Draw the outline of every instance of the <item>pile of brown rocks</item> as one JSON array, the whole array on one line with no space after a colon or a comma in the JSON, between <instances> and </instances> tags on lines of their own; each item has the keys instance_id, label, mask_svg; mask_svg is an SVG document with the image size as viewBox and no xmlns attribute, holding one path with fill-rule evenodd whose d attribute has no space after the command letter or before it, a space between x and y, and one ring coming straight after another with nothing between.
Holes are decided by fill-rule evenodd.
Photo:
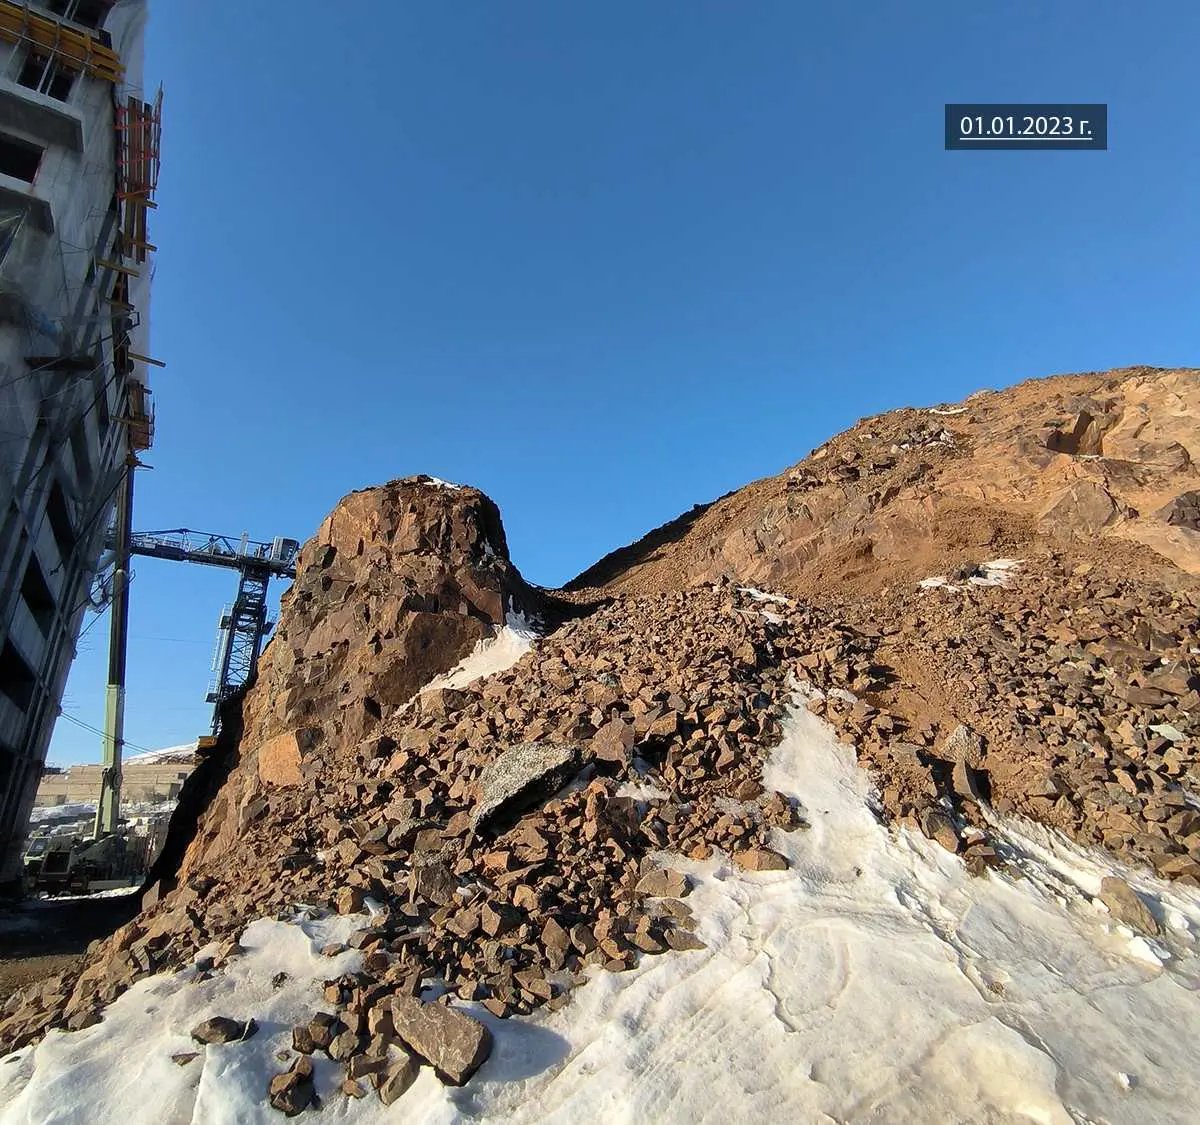
<instances>
[{"instance_id":1,"label":"pile of brown rocks","mask_svg":"<svg viewBox=\"0 0 1200 1125\"><path fill-rule=\"evenodd\" d=\"M210 941L227 942L214 967L236 951L236 933L249 919L318 900L343 914L359 914L368 898L383 907L350 940L364 954L360 971L326 983L324 1008L294 1034L298 1055L321 1049L346 1063L349 1095L374 1085L385 1100L399 1096L424 1060L450 1081L464 1080L488 1051L484 1029L452 1004L475 1000L499 1017L563 1003L591 966L622 972L643 956L697 947L686 877L669 865L672 852L700 860L723 848L747 871L782 869L787 863L771 846L770 830L802 827L803 813L788 796L763 789L762 770L799 681L816 686L808 704L835 725L877 777L883 815L918 828L980 869L997 861L982 808L1018 810L1191 882L1200 874L1200 829L1182 784L1196 771L1196 739L1186 731L1195 705L1196 604L1191 594L1141 590L1135 602L1117 579L1068 571L1050 557L1024 562L1009 585L908 590L840 609L769 602L728 582L650 598L619 599L561 627L512 668L464 688L434 688L416 696L364 740L339 748L325 741L310 750L302 784L278 779L263 785L233 850L208 863L107 943L84 975L21 999L0 1029L9 1045L27 1041L49 1026L85 1027L127 984L152 971L185 965ZM309 1087L302 1061L271 1095L290 1106ZM418 994L434 981L446 990L441 1003L429 1005ZM420 1028L460 1045L445 1055ZM937 682L940 706L921 709Z\"/></svg>"},{"instance_id":2,"label":"pile of brown rocks","mask_svg":"<svg viewBox=\"0 0 1200 1125\"><path fill-rule=\"evenodd\" d=\"M10 997L0 1014L0 1048L24 1046L51 1028L86 1028L136 979L201 960L201 974L222 971L247 923L261 916L293 917L300 902L364 919L349 941L363 955L356 971L328 980L265 1096L285 1114L312 1105L315 1052L345 1065L344 1093L396 1100L426 1062L447 1082L465 1082L488 1055L490 1036L462 1004L477 1003L498 1019L564 1003L588 974L699 946L679 856L702 860L720 848L748 872L785 869L775 832L803 828L804 810L762 782L787 709L801 700L831 723L876 778L879 815L925 833L980 872L1005 860L992 829L997 813L1020 813L1170 878L1200 886L1200 586L1195 577L1193 417L1200 373L1141 370L1028 384L945 411L894 411L841 434L791 472L699 509L594 566L567 592L531 590L509 562L498 512L484 494L416 477L345 498L302 552L298 576L254 686L230 714L218 746L192 777L142 914L92 949L88 964ZM463 687L424 687L489 636L514 608L543 617L548 635L513 667ZM1100 897L1116 915L1150 928L1132 890L1108 879ZM1017 546L1021 563L998 585L982 563ZM942 586L921 587L933 560L956 568ZM739 585L750 580L792 595L773 599Z\"/></svg>"}]
</instances>

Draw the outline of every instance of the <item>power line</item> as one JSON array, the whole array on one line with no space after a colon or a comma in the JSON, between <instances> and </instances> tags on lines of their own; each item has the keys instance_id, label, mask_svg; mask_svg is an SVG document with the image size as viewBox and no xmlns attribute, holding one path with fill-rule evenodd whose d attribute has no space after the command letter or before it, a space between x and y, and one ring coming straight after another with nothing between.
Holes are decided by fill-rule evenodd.
<instances>
[{"instance_id":1,"label":"power line","mask_svg":"<svg viewBox=\"0 0 1200 1125\"><path fill-rule=\"evenodd\" d=\"M104 731L89 724L73 716L66 712L60 711L61 717L90 732L104 737L106 736ZM127 739L123 739L122 744L135 750L150 753L155 751L135 743Z\"/></svg>"}]
</instances>

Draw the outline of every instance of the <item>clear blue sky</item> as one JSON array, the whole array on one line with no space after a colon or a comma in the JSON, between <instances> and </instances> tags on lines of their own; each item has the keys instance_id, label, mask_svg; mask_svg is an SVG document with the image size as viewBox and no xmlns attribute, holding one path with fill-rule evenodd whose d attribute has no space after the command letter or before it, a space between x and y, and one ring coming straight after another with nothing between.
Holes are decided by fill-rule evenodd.
<instances>
[{"instance_id":1,"label":"clear blue sky","mask_svg":"<svg viewBox=\"0 0 1200 1125\"><path fill-rule=\"evenodd\" d=\"M153 239L160 247L153 307L153 351L170 365L156 376L157 439L138 481L136 526L306 537L346 491L417 471L479 485L501 505L514 559L531 580L554 585L683 509L786 466L861 416L897 406L945 401L1043 374L1126 365L1196 363L1198 226L1197 81L1200 4L1127 0L874 3L676 0L275 3L157 1L148 41L149 77L166 83L164 161ZM141 559L133 587L127 736L151 748L186 741L208 725L204 697L217 613L235 590L233 574ZM944 152L945 101L1109 102L1110 152ZM64 706L75 718L102 725L106 620L85 635ZM51 761L98 759L99 738L60 719Z\"/></svg>"}]
</instances>

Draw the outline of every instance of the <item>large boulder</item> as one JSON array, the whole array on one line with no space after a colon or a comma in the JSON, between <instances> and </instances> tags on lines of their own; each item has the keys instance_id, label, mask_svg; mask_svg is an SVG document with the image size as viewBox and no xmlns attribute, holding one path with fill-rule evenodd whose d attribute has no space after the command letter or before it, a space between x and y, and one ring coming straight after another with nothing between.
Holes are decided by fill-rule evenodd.
<instances>
[{"instance_id":1,"label":"large boulder","mask_svg":"<svg viewBox=\"0 0 1200 1125\"><path fill-rule=\"evenodd\" d=\"M463 1085L489 1056L493 1038L485 1026L468 1015L441 1004L430 1004L410 996L395 996L391 1004L392 1017L397 1037L409 1048L432 1066L440 1079L447 1084Z\"/></svg>"},{"instance_id":2,"label":"large boulder","mask_svg":"<svg viewBox=\"0 0 1200 1125\"><path fill-rule=\"evenodd\" d=\"M477 830L503 825L521 811L550 796L564 785L577 773L579 766L579 751L575 746L547 743L523 743L503 749L485 767L478 784L479 797L472 814L472 825Z\"/></svg>"}]
</instances>

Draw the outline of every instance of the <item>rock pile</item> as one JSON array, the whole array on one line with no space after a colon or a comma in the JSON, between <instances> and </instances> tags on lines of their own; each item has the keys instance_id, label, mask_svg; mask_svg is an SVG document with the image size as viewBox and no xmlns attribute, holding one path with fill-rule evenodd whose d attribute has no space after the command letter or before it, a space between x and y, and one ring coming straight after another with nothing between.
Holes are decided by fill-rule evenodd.
<instances>
[{"instance_id":1,"label":"rock pile","mask_svg":"<svg viewBox=\"0 0 1200 1125\"><path fill-rule=\"evenodd\" d=\"M763 766L798 698L833 724L876 778L880 815L940 842L978 873L1005 860L991 833L996 813L1021 813L1174 878L1200 886L1200 810L1197 806L1200 584L1161 556L1137 566L1082 515L1101 487L1124 502L1174 489L1180 501L1161 522L1185 559L1189 492L1162 484L1163 465L1180 461L1170 418L1137 428L1128 421L1138 404L1191 401L1195 375L1141 373L1119 381L1079 376L1026 435L1020 456L1054 478L1047 496L991 506L975 460L1017 426L989 396L958 410L894 412L840 435L789 475L687 515L640 566L632 548L588 573L607 589L569 591L574 618L548 593L527 588L507 559L498 513L483 494L416 479L346 498L303 552L298 578L258 677L193 789L142 915L96 947L85 971L48 980L4 1006L0 1045L22 1046L52 1027L85 1028L134 980L201 959L202 977L238 955L237 934L256 916L292 916L300 903L370 919L350 937L362 966L327 981L264 1098L289 1115L313 1103L313 1054L321 1052L344 1065L343 1093L395 1102L427 1063L446 1083L464 1083L487 1057L491 1037L462 1004L476 1003L498 1018L564 1004L590 971L626 971L641 957L697 948L687 879L671 857L706 858L719 848L746 872L784 870L777 832L803 829L805 811L764 786ZM423 687L490 633L514 604L548 617L549 635L513 667L464 687ZM793 593L829 573L831 536L840 535L838 580L806 600L766 595L737 583L772 573ZM1152 934L1155 917L1126 885L1107 881L1100 895L1113 914ZM1020 565L1004 571L982 566L1012 542L1023 545ZM875 565L926 537L933 546L886 572ZM1135 469L1096 464L1114 451L1142 458ZM1071 521L1071 538L1036 531L1056 520ZM936 572L916 568L933 556L954 565Z\"/></svg>"},{"instance_id":2,"label":"rock pile","mask_svg":"<svg viewBox=\"0 0 1200 1125\"><path fill-rule=\"evenodd\" d=\"M322 1049L348 1064L348 1082L373 1082L385 1098L405 1083L396 1049L428 1062L448 1081L464 1081L487 1053L487 1041L467 1015L419 1000L420 982L440 981L458 999L479 1001L497 1017L561 1002L589 965L622 972L641 955L696 947L685 877L660 864L663 850L701 857L722 846L747 870L778 870L784 859L769 847L771 827L797 828L800 814L784 796L762 790L761 769L788 697L796 641L754 599L727 586L639 602L622 601L563 628L519 664L469 690L430 690L383 724L380 732L348 749L322 742L311 748L305 782L263 784L258 814L244 824L235 849L207 859L154 907L114 936L79 980L58 982L15 1006L0 1031L10 1045L27 1041L48 1025L83 1025L128 984L151 972L189 963L206 944L225 942L210 969L237 953L235 935L249 918L320 900L342 913L358 913L369 898L383 907L351 941L364 954L361 972L326 982L327 1009L297 1031L292 1045L300 1054ZM293 1105L306 1088L303 1066L271 1093Z\"/></svg>"},{"instance_id":3,"label":"rock pile","mask_svg":"<svg viewBox=\"0 0 1200 1125\"><path fill-rule=\"evenodd\" d=\"M312 773L308 761L315 748L354 746L434 676L450 669L516 611L554 616L550 601L527 585L509 559L502 522L495 504L478 490L415 476L348 495L338 504L299 554L296 580L283 597L279 625L258 666L255 687L227 718L222 746L189 780L161 863L152 876L170 882L230 849L263 809L262 786L299 784Z\"/></svg>"},{"instance_id":4,"label":"rock pile","mask_svg":"<svg viewBox=\"0 0 1200 1125\"><path fill-rule=\"evenodd\" d=\"M514 667L470 687L422 693L354 747L314 746L303 783L263 786L260 813L244 827L234 851L210 860L112 941L72 989L61 983L23 1001L0 1029L8 1043L20 1043L49 1025L84 1026L128 983L160 968L184 965L213 940L227 943L212 968L237 951L231 940L247 919L313 901L352 915L370 899L383 907L351 940L364 954L361 972L326 982L324 1009L294 1033L298 1054L321 1050L347 1064L347 1092L397 1097L423 1059L449 1081L463 1081L486 1054L487 1038L467 1014L419 1000L420 983L440 982L450 1000L478 1001L497 1017L562 1003L590 965L621 972L643 955L696 947L685 877L669 867L672 853L701 859L722 848L746 871L784 868L770 831L803 826L803 811L762 786L762 767L797 682L810 684L810 706L836 724L878 778L882 811L959 852L976 870L998 861L981 808L1015 809L1154 864L1163 875L1197 881L1200 827L1179 783L1196 769L1196 740L1181 733L1195 704L1196 603L1191 595L1143 591L1135 603L1118 580L1068 573L1051 557L1027 561L1007 586L910 590L841 610L769 601L727 583L652 598L620 599L562 627ZM939 675L950 711L921 710L919 704ZM304 1066L277 1083L289 1105L305 1087ZM914 664L926 670L921 683L906 681Z\"/></svg>"},{"instance_id":5,"label":"rock pile","mask_svg":"<svg viewBox=\"0 0 1200 1125\"><path fill-rule=\"evenodd\" d=\"M936 758L956 804L979 805L972 786L1000 812L1015 811L1154 867L1161 876L1200 880L1200 811L1187 794L1195 789L1198 742L1195 717L1200 704L1200 594L1193 584L1175 589L1115 573L1101 564L1072 564L1060 555L1028 561L1004 587L970 586L902 592L847 608L877 661L895 667L897 677L878 702L893 709L916 735L897 748L893 730L874 726L878 716L846 720L865 760L884 778L883 799L901 818L913 815L904 798L904 780L911 772L898 761L916 745L918 755ZM964 719L980 734L987 751L953 774L963 756L937 744L930 715L947 727L953 714Z\"/></svg>"}]
</instances>

